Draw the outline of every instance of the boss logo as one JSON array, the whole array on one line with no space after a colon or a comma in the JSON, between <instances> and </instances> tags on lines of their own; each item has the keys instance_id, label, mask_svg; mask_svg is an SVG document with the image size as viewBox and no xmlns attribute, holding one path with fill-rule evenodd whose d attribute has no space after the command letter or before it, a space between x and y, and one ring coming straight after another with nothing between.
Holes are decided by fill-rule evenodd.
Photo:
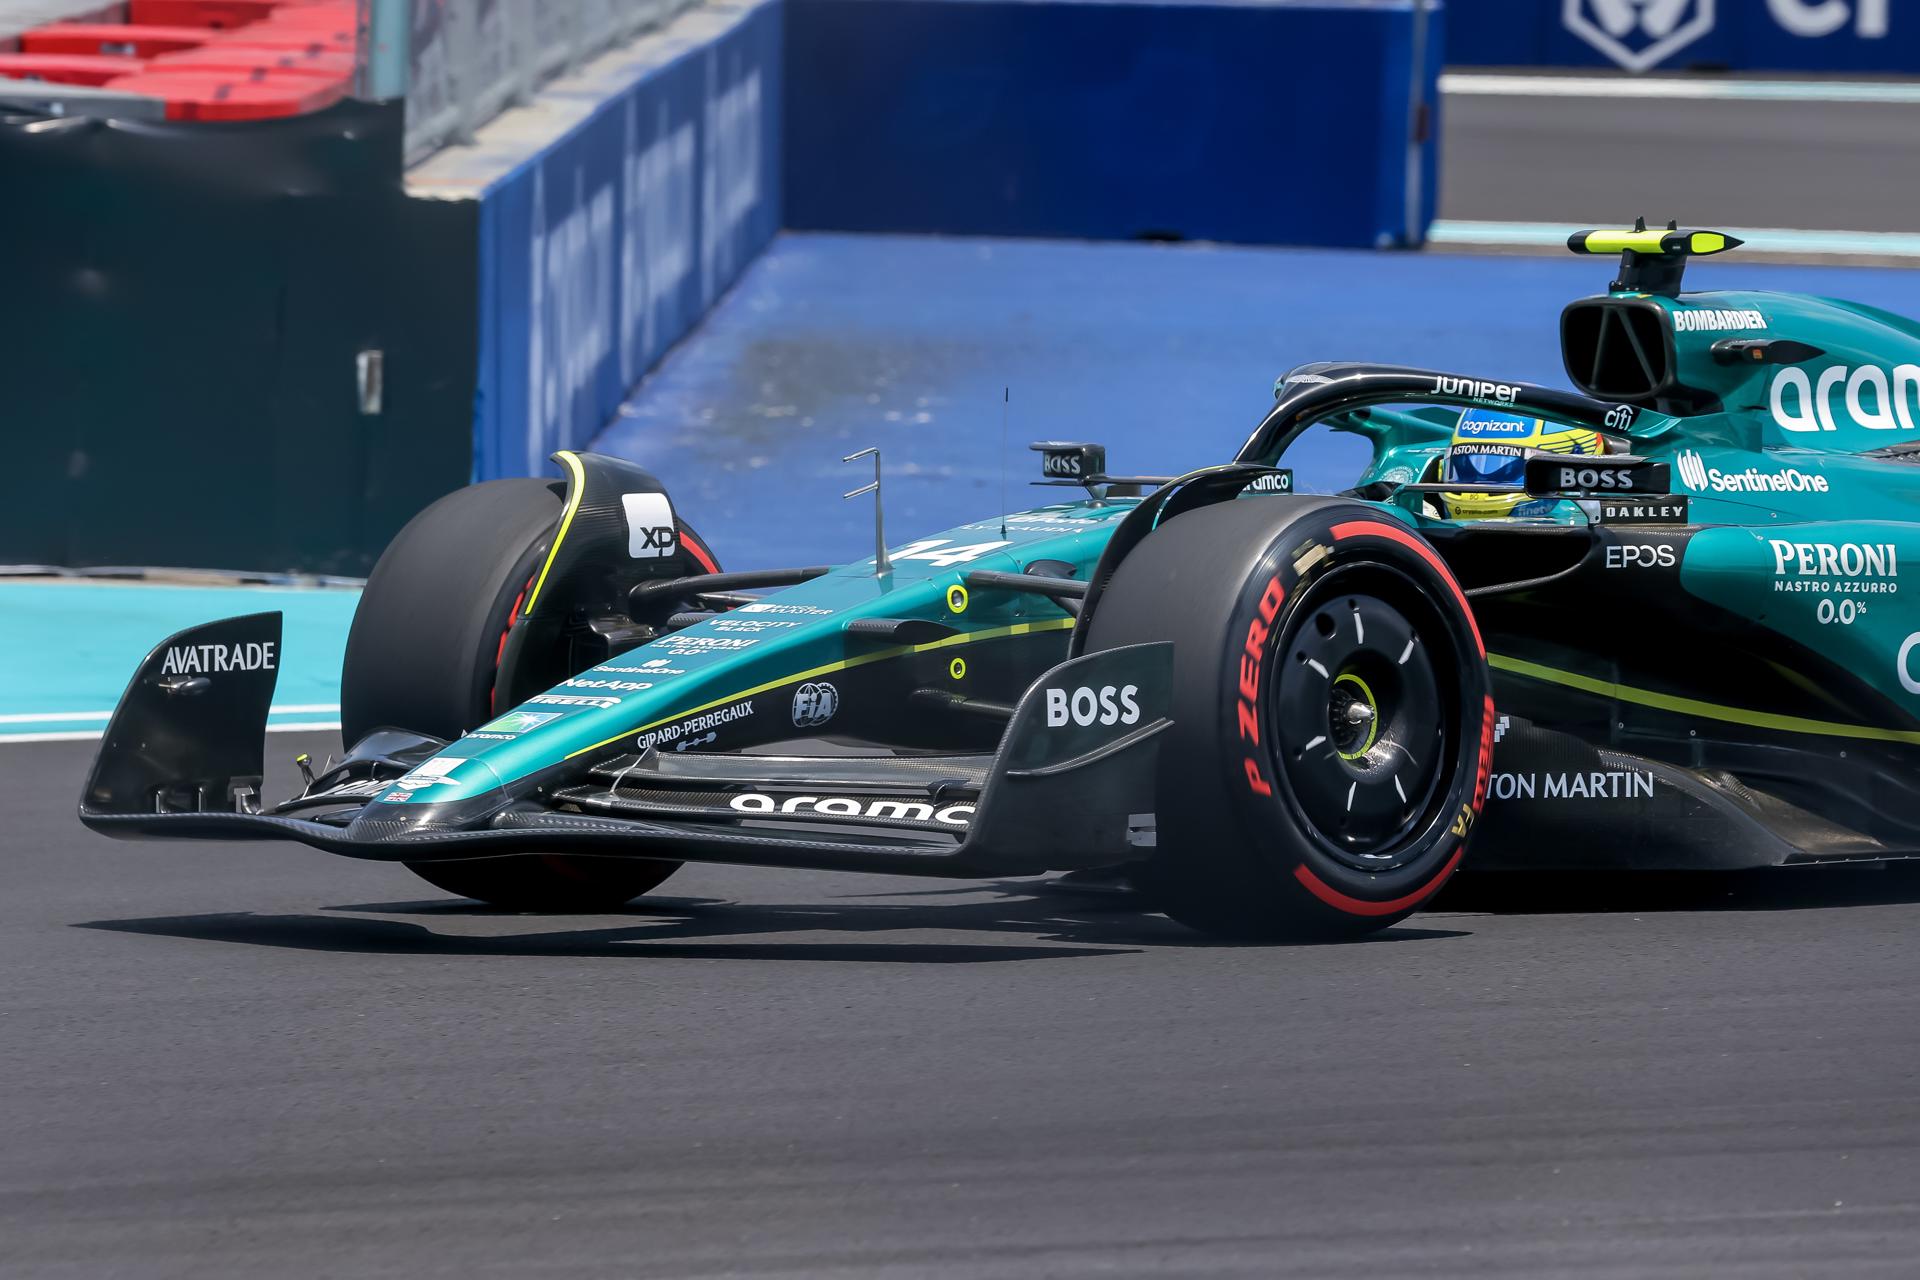
<instances>
[{"instance_id":1,"label":"boss logo","mask_svg":"<svg viewBox=\"0 0 1920 1280\"><path fill-rule=\"evenodd\" d=\"M1634 486L1632 471L1612 468L1584 467L1560 467L1555 487L1560 490L1588 491L1604 489L1629 490Z\"/></svg>"},{"instance_id":2,"label":"boss logo","mask_svg":"<svg viewBox=\"0 0 1920 1280\"><path fill-rule=\"evenodd\" d=\"M1075 481L1086 480L1104 473L1106 469L1106 451L1103 445L1077 442L1045 441L1033 443L1028 447L1042 454L1042 473L1045 478Z\"/></svg>"},{"instance_id":3,"label":"boss logo","mask_svg":"<svg viewBox=\"0 0 1920 1280\"><path fill-rule=\"evenodd\" d=\"M1083 727L1094 725L1135 724L1140 720L1140 709L1137 701L1138 685L1129 684L1124 686L1081 687L1071 690L1049 688L1045 690L1047 722L1049 728L1063 727L1070 722Z\"/></svg>"},{"instance_id":4,"label":"boss logo","mask_svg":"<svg viewBox=\"0 0 1920 1280\"><path fill-rule=\"evenodd\" d=\"M1609 493L1664 494L1669 491L1671 470L1668 464L1625 455L1615 455L1604 461L1580 462L1551 454L1539 453L1527 458L1525 477L1527 491L1534 494Z\"/></svg>"},{"instance_id":5,"label":"boss logo","mask_svg":"<svg viewBox=\"0 0 1920 1280\"><path fill-rule=\"evenodd\" d=\"M623 494L621 499L627 525L629 556L634 559L656 559L670 556L675 552L677 540L674 513L666 494L654 493Z\"/></svg>"}]
</instances>

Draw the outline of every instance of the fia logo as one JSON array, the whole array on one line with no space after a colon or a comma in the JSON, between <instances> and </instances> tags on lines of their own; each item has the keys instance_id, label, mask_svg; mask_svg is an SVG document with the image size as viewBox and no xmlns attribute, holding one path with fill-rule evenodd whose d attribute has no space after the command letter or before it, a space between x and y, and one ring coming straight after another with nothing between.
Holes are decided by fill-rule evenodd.
<instances>
[{"instance_id":1,"label":"fia logo","mask_svg":"<svg viewBox=\"0 0 1920 1280\"><path fill-rule=\"evenodd\" d=\"M1564 0L1563 19L1567 29L1629 71L1643 71L1655 66L1711 31L1715 23L1715 0Z\"/></svg>"},{"instance_id":2,"label":"fia logo","mask_svg":"<svg viewBox=\"0 0 1920 1280\"><path fill-rule=\"evenodd\" d=\"M820 726L832 719L837 710L840 698L837 689L833 684L824 681L801 684L793 697L792 718L795 727L808 728Z\"/></svg>"}]
</instances>

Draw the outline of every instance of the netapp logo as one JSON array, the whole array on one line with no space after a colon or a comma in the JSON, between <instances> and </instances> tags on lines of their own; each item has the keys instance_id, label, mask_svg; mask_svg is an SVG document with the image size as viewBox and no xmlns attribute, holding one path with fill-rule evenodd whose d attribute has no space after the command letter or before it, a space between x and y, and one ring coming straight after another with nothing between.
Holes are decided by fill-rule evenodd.
<instances>
[{"instance_id":1,"label":"netapp logo","mask_svg":"<svg viewBox=\"0 0 1920 1280\"><path fill-rule=\"evenodd\" d=\"M1890 371L1871 365L1854 368L1838 364L1821 371L1816 380L1805 370L1790 366L1777 369L1769 388L1769 405L1773 419L1782 430L1798 433L1838 430L1834 401L1838 394L1853 425L1872 430L1916 430L1915 402L1920 399L1920 365L1901 364Z\"/></svg>"},{"instance_id":2,"label":"netapp logo","mask_svg":"<svg viewBox=\"0 0 1920 1280\"><path fill-rule=\"evenodd\" d=\"M652 682L601 679L586 677L578 677L563 682L565 687L603 689L615 692L631 692L644 690L653 687Z\"/></svg>"},{"instance_id":3,"label":"netapp logo","mask_svg":"<svg viewBox=\"0 0 1920 1280\"><path fill-rule=\"evenodd\" d=\"M1047 724L1050 729L1064 726L1070 721L1083 727L1097 723L1110 726L1118 723L1132 725L1140 720L1140 710L1136 697L1139 686L1131 684L1118 688L1110 685L1098 688L1080 687L1071 691L1055 688L1045 689Z\"/></svg>"},{"instance_id":4,"label":"netapp logo","mask_svg":"<svg viewBox=\"0 0 1920 1280\"><path fill-rule=\"evenodd\" d=\"M1732 493L1827 493L1831 487L1827 478L1790 468L1775 473L1754 468L1730 472L1707 466L1700 454L1688 449L1678 456L1677 469L1683 484L1690 490Z\"/></svg>"},{"instance_id":5,"label":"netapp logo","mask_svg":"<svg viewBox=\"0 0 1920 1280\"><path fill-rule=\"evenodd\" d=\"M779 799L760 793L746 793L730 798L729 808L748 815L790 815L804 813L842 817L939 823L962 828L967 827L977 806L971 804L956 804L937 807L927 802L879 799L863 800L851 797L799 795Z\"/></svg>"},{"instance_id":6,"label":"netapp logo","mask_svg":"<svg viewBox=\"0 0 1920 1280\"><path fill-rule=\"evenodd\" d=\"M1765 330L1768 321L1760 311L1748 309L1676 309L1671 312L1675 332L1709 332Z\"/></svg>"},{"instance_id":7,"label":"netapp logo","mask_svg":"<svg viewBox=\"0 0 1920 1280\"><path fill-rule=\"evenodd\" d=\"M275 642L236 642L232 645L208 644L169 647L164 657L160 674L215 674L244 671L276 670Z\"/></svg>"},{"instance_id":8,"label":"netapp logo","mask_svg":"<svg viewBox=\"0 0 1920 1280\"><path fill-rule=\"evenodd\" d=\"M1457 396L1505 404L1514 404L1521 388L1505 384L1442 375L1435 378L1433 393L1437 395Z\"/></svg>"}]
</instances>

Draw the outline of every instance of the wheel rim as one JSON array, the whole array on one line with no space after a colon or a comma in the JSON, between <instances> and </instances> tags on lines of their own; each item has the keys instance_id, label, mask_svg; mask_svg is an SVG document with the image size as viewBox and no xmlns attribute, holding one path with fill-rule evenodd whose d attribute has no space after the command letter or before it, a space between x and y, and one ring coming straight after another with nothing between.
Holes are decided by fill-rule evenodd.
<instances>
[{"instance_id":1,"label":"wheel rim","mask_svg":"<svg viewBox=\"0 0 1920 1280\"><path fill-rule=\"evenodd\" d=\"M1450 717L1435 668L1451 647L1433 632L1437 623L1411 583L1394 574L1349 572L1318 582L1301 605L1287 643L1272 655L1268 716L1279 774L1310 835L1340 863L1373 873L1395 870L1415 859L1425 846L1413 837L1425 826L1449 768Z\"/></svg>"}]
</instances>

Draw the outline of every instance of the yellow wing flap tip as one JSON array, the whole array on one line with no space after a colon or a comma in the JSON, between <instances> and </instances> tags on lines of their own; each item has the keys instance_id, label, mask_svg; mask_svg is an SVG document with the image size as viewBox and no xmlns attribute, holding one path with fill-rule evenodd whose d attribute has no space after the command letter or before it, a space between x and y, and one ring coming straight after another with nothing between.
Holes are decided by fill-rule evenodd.
<instances>
[{"instance_id":1,"label":"yellow wing flap tip","mask_svg":"<svg viewBox=\"0 0 1920 1280\"><path fill-rule=\"evenodd\" d=\"M1706 256L1738 248L1744 241L1725 232L1707 230L1668 228L1664 229L1590 230L1574 232L1568 239L1569 250L1580 254L1607 255L1625 252L1669 257Z\"/></svg>"}]
</instances>

